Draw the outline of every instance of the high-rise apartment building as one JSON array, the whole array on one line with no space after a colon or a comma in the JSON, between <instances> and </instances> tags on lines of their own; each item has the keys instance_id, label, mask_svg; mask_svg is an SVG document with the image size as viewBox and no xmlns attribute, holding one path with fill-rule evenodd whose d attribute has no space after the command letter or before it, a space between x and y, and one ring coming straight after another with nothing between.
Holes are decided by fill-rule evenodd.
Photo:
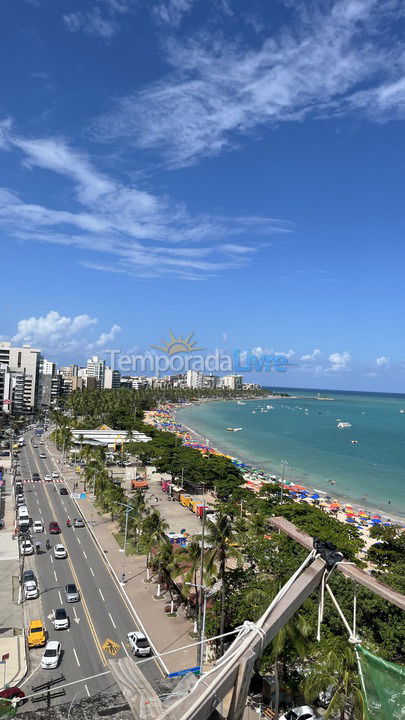
<instances>
[{"instance_id":1,"label":"high-rise apartment building","mask_svg":"<svg viewBox=\"0 0 405 720\"><path fill-rule=\"evenodd\" d=\"M105 364L105 360L100 359L98 356L94 356L87 361L86 372L86 378L96 378L98 383L98 387L103 388L104 386Z\"/></svg>"},{"instance_id":2,"label":"high-rise apartment building","mask_svg":"<svg viewBox=\"0 0 405 720\"><path fill-rule=\"evenodd\" d=\"M243 375L226 375L221 378L221 383L222 387L227 388L231 390L237 390L242 389L243 385Z\"/></svg>"},{"instance_id":3,"label":"high-rise apartment building","mask_svg":"<svg viewBox=\"0 0 405 720\"><path fill-rule=\"evenodd\" d=\"M28 345L14 348L10 342L2 342L0 346L0 366L1 370L0 393L0 404L6 412L24 413L35 411L38 401L38 388L40 357L40 350L32 348Z\"/></svg>"},{"instance_id":4,"label":"high-rise apartment building","mask_svg":"<svg viewBox=\"0 0 405 720\"><path fill-rule=\"evenodd\" d=\"M104 373L104 389L119 389L121 386L121 375L119 371L106 367Z\"/></svg>"}]
</instances>

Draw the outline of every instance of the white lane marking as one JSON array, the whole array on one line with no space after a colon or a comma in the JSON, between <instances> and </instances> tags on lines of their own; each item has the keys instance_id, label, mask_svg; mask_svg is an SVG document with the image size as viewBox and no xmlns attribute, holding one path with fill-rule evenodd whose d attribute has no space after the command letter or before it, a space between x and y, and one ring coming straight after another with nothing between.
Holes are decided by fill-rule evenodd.
<instances>
[{"instance_id":1,"label":"white lane marking","mask_svg":"<svg viewBox=\"0 0 405 720\"><path fill-rule=\"evenodd\" d=\"M84 550L83 553L83 554L87 561L87 556Z\"/></svg>"},{"instance_id":2,"label":"white lane marking","mask_svg":"<svg viewBox=\"0 0 405 720\"><path fill-rule=\"evenodd\" d=\"M89 697L90 697L90 693L88 688L86 683L85 686L86 692L88 696Z\"/></svg>"},{"instance_id":3,"label":"white lane marking","mask_svg":"<svg viewBox=\"0 0 405 720\"><path fill-rule=\"evenodd\" d=\"M77 654L75 648L73 648L73 652L75 656L75 657L78 667L80 667L80 662L79 662Z\"/></svg>"},{"instance_id":4,"label":"white lane marking","mask_svg":"<svg viewBox=\"0 0 405 720\"><path fill-rule=\"evenodd\" d=\"M57 581L57 577L55 569L54 571L54 575L56 583Z\"/></svg>"},{"instance_id":5,"label":"white lane marking","mask_svg":"<svg viewBox=\"0 0 405 720\"><path fill-rule=\"evenodd\" d=\"M125 646L124 642L121 642L121 644L124 650L128 657L130 657L130 656Z\"/></svg>"},{"instance_id":6,"label":"white lane marking","mask_svg":"<svg viewBox=\"0 0 405 720\"><path fill-rule=\"evenodd\" d=\"M39 663L34 669L30 675L21 682L18 683L18 686L21 687L30 680L30 679L34 674L40 667L41 663Z\"/></svg>"},{"instance_id":7,"label":"white lane marking","mask_svg":"<svg viewBox=\"0 0 405 720\"><path fill-rule=\"evenodd\" d=\"M52 555L50 557L51 562L53 563L54 561L54 559Z\"/></svg>"},{"instance_id":8,"label":"white lane marking","mask_svg":"<svg viewBox=\"0 0 405 720\"><path fill-rule=\"evenodd\" d=\"M94 578L94 573L91 567L89 569L91 573L93 576Z\"/></svg>"},{"instance_id":9,"label":"white lane marking","mask_svg":"<svg viewBox=\"0 0 405 720\"><path fill-rule=\"evenodd\" d=\"M116 629L116 625L111 615L111 613L108 613L111 621L115 629Z\"/></svg>"},{"instance_id":10,"label":"white lane marking","mask_svg":"<svg viewBox=\"0 0 405 720\"><path fill-rule=\"evenodd\" d=\"M104 602L105 602L105 598L104 598L100 588L99 587L99 592L101 597Z\"/></svg>"},{"instance_id":11,"label":"white lane marking","mask_svg":"<svg viewBox=\"0 0 405 720\"><path fill-rule=\"evenodd\" d=\"M80 545L81 543L79 536L78 538L77 536L77 540Z\"/></svg>"}]
</instances>

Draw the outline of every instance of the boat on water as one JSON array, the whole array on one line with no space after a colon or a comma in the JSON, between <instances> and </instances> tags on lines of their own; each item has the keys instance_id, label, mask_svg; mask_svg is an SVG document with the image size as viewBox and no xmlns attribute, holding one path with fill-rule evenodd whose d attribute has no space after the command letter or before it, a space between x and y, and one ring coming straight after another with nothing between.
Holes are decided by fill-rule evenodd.
<instances>
[{"instance_id":1,"label":"boat on water","mask_svg":"<svg viewBox=\"0 0 405 720\"><path fill-rule=\"evenodd\" d=\"M405 411L404 409L400 409L399 413L400 412L402 415L403 413L404 415Z\"/></svg>"},{"instance_id":2,"label":"boat on water","mask_svg":"<svg viewBox=\"0 0 405 720\"><path fill-rule=\"evenodd\" d=\"M246 403L242 401L238 400L237 403L239 405L245 405Z\"/></svg>"},{"instance_id":3,"label":"boat on water","mask_svg":"<svg viewBox=\"0 0 405 720\"><path fill-rule=\"evenodd\" d=\"M256 410L254 410L253 409L252 414L255 414L256 412Z\"/></svg>"},{"instance_id":4,"label":"boat on water","mask_svg":"<svg viewBox=\"0 0 405 720\"><path fill-rule=\"evenodd\" d=\"M228 430L226 431L237 432L242 430L241 426L240 428L236 428L228 427L224 429Z\"/></svg>"},{"instance_id":5,"label":"boat on water","mask_svg":"<svg viewBox=\"0 0 405 720\"><path fill-rule=\"evenodd\" d=\"M274 409L274 406L270 405L267 405L266 408L267 410L271 410Z\"/></svg>"},{"instance_id":6,"label":"boat on water","mask_svg":"<svg viewBox=\"0 0 405 720\"><path fill-rule=\"evenodd\" d=\"M337 423L337 428L347 428L352 426L351 423L347 422L343 422L341 421Z\"/></svg>"},{"instance_id":7,"label":"boat on water","mask_svg":"<svg viewBox=\"0 0 405 720\"><path fill-rule=\"evenodd\" d=\"M356 440L351 440L351 443L354 444L358 444L358 441Z\"/></svg>"}]
</instances>

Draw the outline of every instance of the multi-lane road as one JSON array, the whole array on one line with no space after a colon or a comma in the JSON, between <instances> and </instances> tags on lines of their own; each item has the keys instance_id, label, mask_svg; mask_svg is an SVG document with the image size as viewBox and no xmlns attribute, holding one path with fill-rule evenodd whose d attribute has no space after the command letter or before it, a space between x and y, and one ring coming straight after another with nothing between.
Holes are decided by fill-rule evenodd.
<instances>
[{"instance_id":1,"label":"multi-lane road","mask_svg":"<svg viewBox=\"0 0 405 720\"><path fill-rule=\"evenodd\" d=\"M108 640L112 641L112 648L118 649L115 658L132 654L126 640L129 631L139 629L130 607L121 593L87 527L81 528L67 527L67 520L79 516L76 506L69 495L60 495L59 490L65 486L62 478L49 482L44 482L44 476L58 469L46 446L39 443L39 438L31 432L25 435L25 446L21 449L19 462L26 503L32 521L41 520L44 526L44 533L32 534L33 542L40 540L42 553L24 557L24 567L33 569L37 577L40 595L38 600L24 601L26 622L35 619L43 620L48 633L48 639L57 640L62 643L62 658L57 670L42 670L40 665L43 649L30 650L30 671L22 686L26 694L31 693L31 688L63 673L66 679L63 684L103 673L108 670L106 662L111 655L103 647ZM118 690L110 673L66 687L66 696L52 702L65 702L77 698L89 697L102 691L109 692ZM55 631L51 620L53 609L64 607L70 618L69 630ZM163 677L157 660L151 658L142 664L142 670L150 683ZM75 583L80 592L81 600L75 603L66 603L64 596L64 586L69 583ZM54 559L53 546L58 543L63 544L68 554L67 559ZM50 535L48 531L50 521L58 521L62 534ZM40 474L41 482L31 480L34 472ZM50 550L45 549L47 538L52 546ZM47 458L41 459L38 455L45 452Z\"/></svg>"}]
</instances>

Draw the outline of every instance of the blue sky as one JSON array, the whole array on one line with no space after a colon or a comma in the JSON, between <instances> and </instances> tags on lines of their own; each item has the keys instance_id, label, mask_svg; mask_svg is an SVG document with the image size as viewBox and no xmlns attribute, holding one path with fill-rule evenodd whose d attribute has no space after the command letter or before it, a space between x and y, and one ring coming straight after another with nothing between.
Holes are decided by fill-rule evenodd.
<instances>
[{"instance_id":1,"label":"blue sky","mask_svg":"<svg viewBox=\"0 0 405 720\"><path fill-rule=\"evenodd\" d=\"M1 337L41 347L48 358L66 364L111 347L140 352L173 332L185 335L194 329L198 343L206 347L286 353L293 364L287 376L263 378L264 384L402 392L404 387L405 359L402 337L404 297L404 219L405 9L400 0L305 0L147 0L3 0L0 36L2 87L0 105L0 234L3 250Z\"/></svg>"}]
</instances>

